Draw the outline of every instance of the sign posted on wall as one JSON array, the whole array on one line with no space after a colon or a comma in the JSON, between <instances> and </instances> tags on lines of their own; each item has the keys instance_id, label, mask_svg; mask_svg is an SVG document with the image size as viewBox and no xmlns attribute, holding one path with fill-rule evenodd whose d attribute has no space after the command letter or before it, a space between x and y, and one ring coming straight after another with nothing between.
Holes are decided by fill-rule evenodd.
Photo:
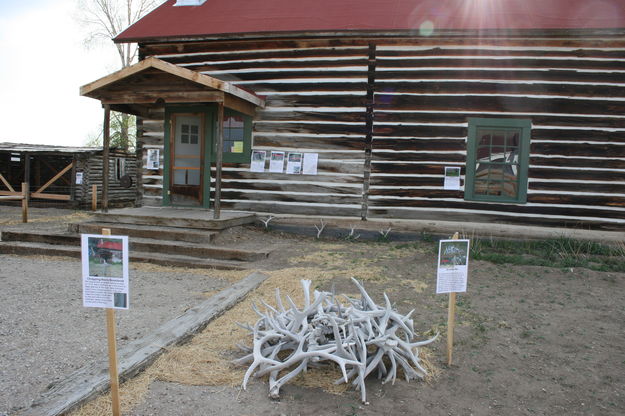
<instances>
[{"instance_id":1,"label":"sign posted on wall","mask_svg":"<svg viewBox=\"0 0 625 416\"><path fill-rule=\"evenodd\" d=\"M83 306L119 309L128 309L129 305L128 252L128 236L122 236L82 234L81 238L82 258L83 292Z\"/></svg>"}]
</instances>

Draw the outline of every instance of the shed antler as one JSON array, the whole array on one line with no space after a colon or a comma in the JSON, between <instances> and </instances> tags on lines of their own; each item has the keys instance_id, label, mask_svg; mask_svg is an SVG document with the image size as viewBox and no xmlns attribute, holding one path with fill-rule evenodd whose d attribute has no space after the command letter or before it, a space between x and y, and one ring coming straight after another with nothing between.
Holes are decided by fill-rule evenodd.
<instances>
[{"instance_id":1,"label":"shed antler","mask_svg":"<svg viewBox=\"0 0 625 416\"><path fill-rule=\"evenodd\" d=\"M361 401L366 402L365 378L377 368L378 379L384 377L384 382L395 382L398 368L402 369L406 380L426 377L427 372L420 361L418 348L434 341L438 336L419 342L412 342L415 334L411 317L413 311L404 316L396 312L385 293L385 306L377 305L358 281L351 278L361 294L361 300L348 299L352 305L345 306L338 302L334 294L315 290L311 300L310 293L311 280L301 280L305 301L303 309L299 310L290 297L285 297L290 309L285 309L278 289L276 289L277 308L265 304L265 313L253 306L260 318L253 327L249 325L239 325L250 331L253 337L253 348L241 347L248 354L234 362L242 365L251 363L244 377L243 384L245 389L251 376L259 377L269 375L269 396L277 399L281 387L300 373L306 371L309 365L323 361L331 361L339 366L344 376L335 383L350 382L361 391Z\"/></svg>"}]
</instances>

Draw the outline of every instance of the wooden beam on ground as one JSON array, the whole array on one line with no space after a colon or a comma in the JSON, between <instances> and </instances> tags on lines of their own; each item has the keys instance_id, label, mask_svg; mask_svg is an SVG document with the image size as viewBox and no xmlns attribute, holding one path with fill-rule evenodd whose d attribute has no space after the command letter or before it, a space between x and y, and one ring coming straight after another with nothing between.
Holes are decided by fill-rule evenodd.
<instances>
[{"instance_id":1,"label":"wooden beam on ground","mask_svg":"<svg viewBox=\"0 0 625 416\"><path fill-rule=\"evenodd\" d=\"M202 330L213 320L238 303L246 296L269 277L264 274L255 272L205 301L197 306L190 309L182 315L166 323L151 334L128 344L118 352L120 376L124 379L129 379L142 371L161 355L173 346L184 343L196 333ZM19 414L23 416L57 416L68 412L107 390L109 378L105 362L99 362L84 366L76 371L67 378L56 384L39 398L34 401L31 408Z\"/></svg>"},{"instance_id":2,"label":"wooden beam on ground","mask_svg":"<svg viewBox=\"0 0 625 416\"><path fill-rule=\"evenodd\" d=\"M102 187L103 185L102 194L102 202L101 204L103 212L108 212L108 202L109 180L109 161L110 139L110 106L105 103L104 108L103 140L103 152L102 156L103 170Z\"/></svg>"},{"instance_id":3,"label":"wooden beam on ground","mask_svg":"<svg viewBox=\"0 0 625 416\"><path fill-rule=\"evenodd\" d=\"M62 170L58 173L45 184L34 192L40 194L44 192L48 187L61 177L68 171L73 168L73 162L68 165Z\"/></svg>"},{"instance_id":4,"label":"wooden beam on ground","mask_svg":"<svg viewBox=\"0 0 625 416\"><path fill-rule=\"evenodd\" d=\"M217 135L216 158L215 192L214 201L214 219L220 219L221 194L221 185L223 161L223 148L224 144L223 135L224 107L223 103L218 103Z\"/></svg>"}]
</instances>

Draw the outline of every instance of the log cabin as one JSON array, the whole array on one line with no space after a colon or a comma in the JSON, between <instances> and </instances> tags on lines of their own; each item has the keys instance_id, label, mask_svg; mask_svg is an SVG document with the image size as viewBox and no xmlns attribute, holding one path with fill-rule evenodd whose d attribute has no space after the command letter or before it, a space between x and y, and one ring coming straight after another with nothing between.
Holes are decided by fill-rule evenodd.
<instances>
[{"instance_id":1,"label":"log cabin","mask_svg":"<svg viewBox=\"0 0 625 416\"><path fill-rule=\"evenodd\" d=\"M13 196L20 195L21 183L28 183L30 205L58 206L82 209L91 207L93 199L93 185L97 186L97 199L101 199L103 184L103 149L96 147L76 147L2 142L0 146L0 196ZM109 198L111 207L134 206L137 198L136 173L136 155L116 148L110 150L108 175L109 179Z\"/></svg>"},{"instance_id":2,"label":"log cabin","mask_svg":"<svg viewBox=\"0 0 625 416\"><path fill-rule=\"evenodd\" d=\"M139 43L140 63L82 87L80 94L100 100L108 108L140 116L138 146L142 159L138 182L142 205L183 206L311 216L337 216L363 219L417 219L625 230L625 1L619 0L377 0L169 0L113 39L117 44ZM461 170L459 182L445 175L448 167Z\"/></svg>"}]
</instances>

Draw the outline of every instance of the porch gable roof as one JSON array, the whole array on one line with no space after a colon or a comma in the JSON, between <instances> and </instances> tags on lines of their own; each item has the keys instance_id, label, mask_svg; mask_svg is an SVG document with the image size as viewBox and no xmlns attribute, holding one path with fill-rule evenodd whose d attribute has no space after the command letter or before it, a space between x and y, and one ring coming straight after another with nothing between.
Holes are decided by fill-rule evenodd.
<instances>
[{"instance_id":1,"label":"porch gable roof","mask_svg":"<svg viewBox=\"0 0 625 416\"><path fill-rule=\"evenodd\" d=\"M161 103L223 102L225 106L241 110L247 108L246 112L255 107L264 107L264 100L254 94L237 87L228 82L217 79L153 57L149 57L131 66L122 69L90 83L80 87L80 95L100 100L104 104L108 104L113 107L125 106L129 109Z\"/></svg>"}]
</instances>

